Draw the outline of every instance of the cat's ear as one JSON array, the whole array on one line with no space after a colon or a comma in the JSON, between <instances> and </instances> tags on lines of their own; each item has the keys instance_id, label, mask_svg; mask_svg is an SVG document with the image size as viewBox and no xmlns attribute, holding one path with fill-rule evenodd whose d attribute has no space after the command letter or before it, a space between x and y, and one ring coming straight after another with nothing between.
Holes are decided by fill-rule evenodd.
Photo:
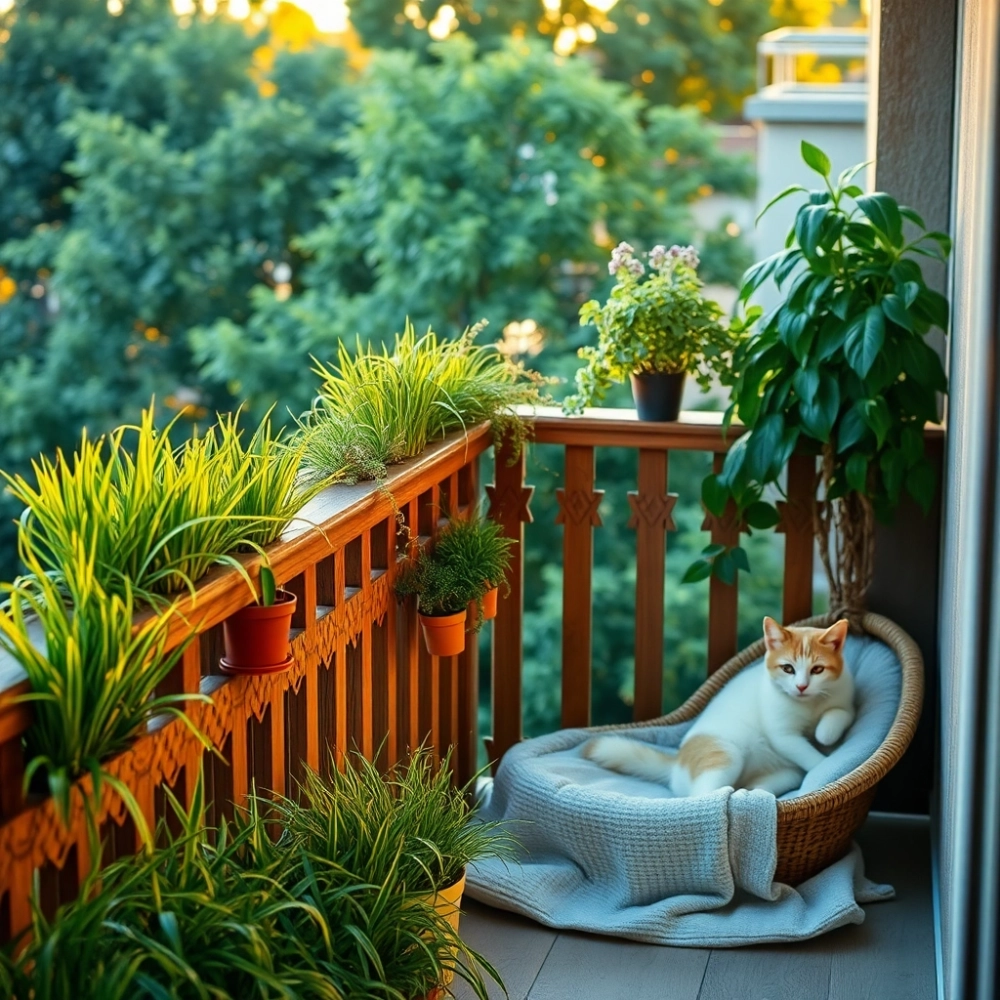
<instances>
[{"instance_id":1,"label":"cat's ear","mask_svg":"<svg viewBox=\"0 0 1000 1000\"><path fill-rule=\"evenodd\" d=\"M831 647L839 653L842 649L848 633L849 625L847 619L841 619L825 631L820 638L821 642Z\"/></svg>"},{"instance_id":2,"label":"cat's ear","mask_svg":"<svg viewBox=\"0 0 1000 1000\"><path fill-rule=\"evenodd\" d=\"M786 642L788 634L787 630L772 618L765 616L763 620L763 631L766 647L767 649L772 651L782 646Z\"/></svg>"}]
</instances>

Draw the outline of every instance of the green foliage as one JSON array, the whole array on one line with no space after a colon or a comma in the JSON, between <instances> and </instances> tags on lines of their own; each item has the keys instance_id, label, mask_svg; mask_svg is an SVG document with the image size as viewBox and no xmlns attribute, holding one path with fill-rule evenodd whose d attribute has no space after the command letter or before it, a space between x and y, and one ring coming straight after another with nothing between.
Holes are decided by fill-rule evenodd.
<instances>
[{"instance_id":1,"label":"green foliage","mask_svg":"<svg viewBox=\"0 0 1000 1000\"><path fill-rule=\"evenodd\" d=\"M698 258L693 248L655 246L649 253L649 274L628 243L622 243L613 251L609 271L618 280L604 306L594 299L585 303L580 311L581 322L598 328L598 345L583 347L577 353L588 364L576 373L577 394L565 399L562 406L567 413L580 413L586 406L601 401L612 383L626 380L632 372L692 373L704 389L708 389L714 376L724 382L730 379L729 358L738 342L721 321L722 312L717 303L704 298L696 274Z\"/></svg>"},{"instance_id":2,"label":"green foliage","mask_svg":"<svg viewBox=\"0 0 1000 1000\"><path fill-rule=\"evenodd\" d=\"M477 996L486 997L481 975L464 956L456 958L449 949L460 946L456 934L425 900L405 888L396 865L389 864L379 881L365 880L341 863L344 858L313 853L303 844L274 846L269 826L253 801L249 813L214 830L203 825L203 783L199 780L189 813L167 794L176 822L159 826L156 848L138 857L123 858L90 875L78 900L62 907L50 921L36 907L29 941L10 944L0 956L0 982L14 1000L106 1000L175 997L249 997L312 1000L408 1000L426 994L450 967L471 983Z\"/></svg>"},{"instance_id":3,"label":"green foliage","mask_svg":"<svg viewBox=\"0 0 1000 1000\"><path fill-rule=\"evenodd\" d=\"M476 619L470 623L472 630L478 632L482 625L482 597L495 586L509 586L506 581L514 540L505 537L499 524L474 512L467 518L453 517L440 533L430 550L420 549L413 560L398 575L395 587L398 597L417 595L419 612L428 615L442 615L457 614L475 600L478 608Z\"/></svg>"},{"instance_id":4,"label":"green foliage","mask_svg":"<svg viewBox=\"0 0 1000 1000\"><path fill-rule=\"evenodd\" d=\"M126 785L104 771L104 762L124 749L150 718L169 714L191 725L179 705L200 695L164 695L155 693L183 653L183 647L165 652L172 615L152 616L134 629L135 595L127 578L118 592L107 592L99 582L94 551L77 535L73 552L66 553L57 584L26 544L21 555L33 576L30 586L3 584L0 591L10 596L0 613L0 644L25 670L30 690L13 700L33 706L33 720L25 735L28 764L25 770L26 787L36 773L43 774L61 816L69 817L73 780L89 773L94 778L93 796L99 800L101 780L110 783L126 804L145 839L150 839L142 813Z\"/></svg>"},{"instance_id":5,"label":"green foliage","mask_svg":"<svg viewBox=\"0 0 1000 1000\"><path fill-rule=\"evenodd\" d=\"M906 491L926 510L935 490L933 470L924 454L923 423L938 421L937 394L947 390L947 380L937 354L924 340L932 328L947 329L948 301L924 283L919 256L945 260L951 241L945 233L928 232L920 216L885 193L866 194L852 181L861 166L847 170L831 182L829 160L821 150L803 141L802 159L823 178L824 189L812 191L797 213L784 250L755 265L745 276L740 300L745 302L771 276L785 295L780 305L765 317L751 308L746 319L755 326L736 354L733 365L738 374L726 420L739 419L747 429L728 454L721 473L706 480L702 495L712 512L721 513L730 498L750 528L768 528L778 521L776 512L766 498L796 447L825 457L825 497L831 501L855 493L870 500L877 516L887 519ZM703 560L731 577L736 549L727 553L703 552ZM770 204L804 189L795 185L778 195ZM906 221L916 229L912 238L903 232Z\"/></svg>"},{"instance_id":6,"label":"green foliage","mask_svg":"<svg viewBox=\"0 0 1000 1000\"><path fill-rule=\"evenodd\" d=\"M628 84L654 103L680 104L700 102L723 118L740 113L742 98L754 88L754 52L758 37L778 24L769 5L752 0L725 0L708 5L702 0L621 0L604 13L584 0L565 0L553 6L538 0L456 0L452 3L460 31L475 40L485 51L498 48L513 31L540 40L562 52L567 44L600 67L605 77ZM439 5L423 2L419 20L405 15L406 0L349 0L352 23L368 47L408 47L431 59L435 51L427 28ZM592 26L581 38L570 29L567 43L559 35L566 15L573 19L566 23Z\"/></svg>"},{"instance_id":7,"label":"green foliage","mask_svg":"<svg viewBox=\"0 0 1000 1000\"><path fill-rule=\"evenodd\" d=\"M523 441L524 424L516 415L515 406L541 404L540 378L504 356L494 347L476 346L477 326L452 341L440 338L431 330L419 338L409 321L403 333L397 334L392 347L363 347L359 340L354 356L341 344L336 368L317 363L316 372L324 379L312 409L300 422L300 440L304 449L304 465L309 477L350 482L384 478L388 466L416 456L452 430L466 430L483 422L490 422L498 439L508 432Z\"/></svg>"},{"instance_id":8,"label":"green foliage","mask_svg":"<svg viewBox=\"0 0 1000 1000\"><path fill-rule=\"evenodd\" d=\"M247 575L233 553L242 546L257 549L275 539L304 505L325 483L320 476L308 484L298 476L303 448L286 446L272 432L268 416L244 445L237 415L224 416L203 435L175 448L169 437L175 423L158 432L150 408L137 428L120 427L105 439L90 440L85 431L72 460L59 453L55 462L44 456L33 463L35 486L23 477L6 475L11 494L26 507L20 522L24 542L45 572L60 580L74 564L80 548L93 560L95 580L105 593L129 593L149 601L185 587L190 588L217 563L226 563Z\"/></svg>"},{"instance_id":9,"label":"green foliage","mask_svg":"<svg viewBox=\"0 0 1000 1000\"><path fill-rule=\"evenodd\" d=\"M464 612L472 601L480 602L488 588L485 577L474 568L465 563L445 562L436 558L431 552L421 549L410 563L402 569L397 577L395 588L397 595L402 598L411 595L417 595L419 613L430 616L444 616ZM472 623L477 631L481 621Z\"/></svg>"},{"instance_id":10,"label":"green foliage","mask_svg":"<svg viewBox=\"0 0 1000 1000\"><path fill-rule=\"evenodd\" d=\"M325 777L307 769L302 788L307 805L281 798L276 804L276 822L284 834L280 848L336 861L368 883L380 884L393 873L403 891L427 895L452 885L473 860L509 855L511 843L498 824L474 821L474 810L469 804L473 787L455 787L450 766L450 753L437 765L429 749L417 748L408 759L383 776L375 765L358 753L349 755L347 765L340 770L332 758Z\"/></svg>"},{"instance_id":11,"label":"green foliage","mask_svg":"<svg viewBox=\"0 0 1000 1000\"><path fill-rule=\"evenodd\" d=\"M480 576L492 587L506 583L506 574L510 566L512 550L516 542L504 535L501 525L473 510L466 518L454 517L449 519L448 526L439 534L434 546L434 558L442 562L465 568L465 572L471 577Z\"/></svg>"},{"instance_id":12,"label":"green foliage","mask_svg":"<svg viewBox=\"0 0 1000 1000\"><path fill-rule=\"evenodd\" d=\"M611 240L626 237L649 245L661 239L688 241L696 235L688 203L704 194L703 183L716 183L719 190L746 190L751 174L746 164L720 155L712 129L694 112L659 109L646 132L642 102L602 79L584 61L561 62L538 46L510 44L478 57L467 40L455 39L438 47L439 63L419 64L411 53L375 54L358 89L358 116L342 144L354 172L337 186L337 197L326 204L325 220L293 244L309 260L301 273L301 290L283 303L263 289L253 295L254 312L249 320L226 320L194 332L192 341L205 379L220 385L237 384L253 405L270 405L276 393L291 404L309 405L300 373L307 356L328 357L357 336L377 343L407 314L418 328L431 327L453 337L482 316L499 332L512 322L532 317L552 350L565 350L567 335L575 332L579 299L590 292ZM681 159L671 166L664 159L664 136L677 141ZM714 258L728 267L723 235Z\"/></svg>"},{"instance_id":13,"label":"green foliage","mask_svg":"<svg viewBox=\"0 0 1000 1000\"><path fill-rule=\"evenodd\" d=\"M201 379L188 344L189 331L224 318L240 323L252 312L251 289L260 286L274 299L277 273L287 266L292 288L298 283L302 258L289 246L294 235L310 230L321 218L320 203L346 164L336 142L354 111L343 51L330 47L279 54L266 82L279 88L276 97L263 97L251 75L253 51L262 39L223 16L197 16L182 28L168 0L129 0L117 17L97 0L18 0L0 19L6 41L0 44L0 187L0 279L15 282L13 298L0 292L0 467L26 474L35 455L71 449L84 425L95 437L122 422L133 422L153 394L190 421L216 409L233 409L240 388ZM13 505L0 497L0 578L14 574Z\"/></svg>"}]
</instances>

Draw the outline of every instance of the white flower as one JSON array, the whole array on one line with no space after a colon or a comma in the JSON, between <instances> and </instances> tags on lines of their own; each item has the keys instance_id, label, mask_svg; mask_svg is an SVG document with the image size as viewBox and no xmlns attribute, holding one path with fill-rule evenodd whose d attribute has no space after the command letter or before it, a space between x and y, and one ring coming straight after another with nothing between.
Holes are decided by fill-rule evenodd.
<instances>
[{"instance_id":1,"label":"white flower","mask_svg":"<svg viewBox=\"0 0 1000 1000\"><path fill-rule=\"evenodd\" d=\"M667 252L668 256L674 261L692 269L696 270L700 262L699 255L693 246L682 247L678 245L674 245Z\"/></svg>"},{"instance_id":2,"label":"white flower","mask_svg":"<svg viewBox=\"0 0 1000 1000\"><path fill-rule=\"evenodd\" d=\"M633 258L624 263L625 265L634 276L638 277L644 274L645 269L642 263L638 260Z\"/></svg>"},{"instance_id":3,"label":"white flower","mask_svg":"<svg viewBox=\"0 0 1000 1000\"><path fill-rule=\"evenodd\" d=\"M649 261L651 266L659 271L665 266L667 259L667 253L666 248L662 245L655 245L649 254Z\"/></svg>"}]
</instances>

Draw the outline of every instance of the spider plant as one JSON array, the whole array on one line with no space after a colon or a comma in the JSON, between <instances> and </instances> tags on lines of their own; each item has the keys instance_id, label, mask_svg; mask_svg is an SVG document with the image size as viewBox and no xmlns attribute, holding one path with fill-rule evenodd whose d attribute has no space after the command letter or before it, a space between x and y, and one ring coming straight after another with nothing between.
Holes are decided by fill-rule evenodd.
<instances>
[{"instance_id":1,"label":"spider plant","mask_svg":"<svg viewBox=\"0 0 1000 1000\"><path fill-rule=\"evenodd\" d=\"M166 795L180 831L174 835L164 821L156 832L159 847L138 858L123 858L100 870L95 866L76 901L60 908L52 920L47 920L36 905L28 942L14 942L0 962L0 983L6 969L9 994L17 1000L103 1000L182 997L219 998L237 997L342 1000L344 995L301 943L305 928L316 925L315 939L331 933L320 914L306 902L297 902L265 873L248 870L244 862L253 827L224 824L217 830L203 826L203 783L198 780L191 809L186 812L167 790Z\"/></svg>"},{"instance_id":2,"label":"spider plant","mask_svg":"<svg viewBox=\"0 0 1000 1000\"><path fill-rule=\"evenodd\" d=\"M401 890L398 873L390 869L381 884L366 882L335 861L283 843L275 845L255 798L236 822L211 829L203 825L204 785L199 779L188 811L166 792L179 831L174 835L164 821L156 832L159 846L144 857L118 860L99 872L95 866L77 901L61 908L51 922L36 908L27 941L14 942L0 957L0 983L15 1000L118 1000L122 998L278 998L312 1000L411 1000L427 994L439 981L448 963L457 964L482 1000L487 996L480 974L445 956L444 948L458 943L454 932L430 906Z\"/></svg>"},{"instance_id":3,"label":"spider plant","mask_svg":"<svg viewBox=\"0 0 1000 1000\"><path fill-rule=\"evenodd\" d=\"M151 602L161 595L192 587L215 563L229 564L250 580L235 554L240 548L257 550L275 539L298 511L326 483L315 476L309 483L298 475L303 447L287 445L271 432L270 418L266 416L244 447L236 415L221 417L219 424L175 449L170 438L176 420L159 432L151 409L144 412L138 427L120 427L105 438L90 440L85 430L72 459L59 452L54 461L44 456L33 463L35 486L20 476L6 476L9 491L26 506L19 525L45 571L58 575L73 558L78 539L95 552L95 576L106 591L121 595L127 584L134 595Z\"/></svg>"},{"instance_id":4,"label":"spider plant","mask_svg":"<svg viewBox=\"0 0 1000 1000\"><path fill-rule=\"evenodd\" d=\"M401 885L408 891L427 894L455 883L468 863L479 858L509 855L512 842L497 823L477 822L469 804L472 783L465 787L455 787L450 768L451 752L436 766L429 749L421 748L383 777L375 765L357 753L349 755L348 765L339 771L331 758L328 778L307 769L302 786L305 805L284 798L276 806L279 821L292 843L304 845L311 854L333 859L374 883L380 883L395 869Z\"/></svg>"},{"instance_id":5,"label":"spider plant","mask_svg":"<svg viewBox=\"0 0 1000 1000\"><path fill-rule=\"evenodd\" d=\"M135 595L126 577L120 593L107 593L97 578L95 552L78 535L62 569L59 582L45 572L33 549L22 540L21 556L33 576L32 584L0 584L9 599L0 611L0 644L25 670L30 690L14 700L32 704L35 718L25 734L28 763L24 773L26 788L36 773L44 773L49 790L62 817L69 815L73 781L89 772L93 777L94 798L99 798L101 781L107 781L123 799L147 843L150 836L141 812L128 786L106 772L103 762L124 749L148 721L157 715L171 715L194 726L179 706L184 701L202 699L200 695L156 695L156 691L182 655L183 647L166 652L171 613L151 617L134 630ZM29 618L37 618L45 642L36 647L29 633Z\"/></svg>"},{"instance_id":6,"label":"spider plant","mask_svg":"<svg viewBox=\"0 0 1000 1000\"><path fill-rule=\"evenodd\" d=\"M408 320L403 333L396 336L393 347L363 347L359 339L353 355L342 343L336 366L316 362L315 371L323 381L314 407L300 422L300 433L306 444L305 466L312 477L336 475L342 481L384 478L388 466L420 454L432 442L455 430L490 421L498 438L510 432L519 444L527 431L514 409L520 404L541 404L541 377L510 361L494 346L477 346L474 341L484 324L472 327L456 340L444 340L430 330L420 338Z\"/></svg>"}]
</instances>

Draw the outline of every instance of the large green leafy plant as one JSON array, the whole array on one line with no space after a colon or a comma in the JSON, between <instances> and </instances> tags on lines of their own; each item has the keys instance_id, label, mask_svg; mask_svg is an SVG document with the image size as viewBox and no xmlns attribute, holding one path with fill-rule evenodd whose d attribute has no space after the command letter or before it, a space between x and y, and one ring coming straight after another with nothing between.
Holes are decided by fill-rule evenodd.
<instances>
[{"instance_id":1,"label":"large green leafy plant","mask_svg":"<svg viewBox=\"0 0 1000 1000\"><path fill-rule=\"evenodd\" d=\"M653 247L648 256L648 270L627 242L614 249L608 271L618 279L605 305L590 299L579 311L582 324L597 327L598 345L581 347L578 355L588 363L576 373L577 393L563 401L564 411L577 414L590 404L600 401L614 382L624 381L633 373L660 372L695 375L700 385L707 390L714 377L724 379L730 374L728 359L736 343L727 326L720 322L722 313L717 303L703 297L701 283L697 277L698 256L693 247Z\"/></svg>"},{"instance_id":2,"label":"large green leafy plant","mask_svg":"<svg viewBox=\"0 0 1000 1000\"><path fill-rule=\"evenodd\" d=\"M733 358L737 376L725 425L737 419L747 428L728 453L722 471L703 480L703 500L708 510L721 515L731 502L746 530L771 528L780 520L771 495L795 449L819 456L822 503L816 510L816 534L831 583L831 605L857 611L870 582L873 517L887 518L906 492L926 510L936 489L933 468L924 453L924 423L938 421L937 396L948 384L938 355L925 339L932 329L947 329L948 300L925 284L918 258L945 259L951 244L945 233L928 231L920 216L885 193L866 194L853 180L861 166L846 170L832 182L829 159L821 150L803 141L802 159L823 178L823 188L811 192L796 184L777 195L765 209L793 193L806 193L784 249L754 266L746 273L740 297L744 303L771 277L782 293L781 303L764 317L756 307L746 312L752 330ZM711 546L688 572L687 579L703 578L713 572L728 581L748 565L744 549ZM906 222L916 228L913 236L903 230Z\"/></svg>"}]
</instances>

